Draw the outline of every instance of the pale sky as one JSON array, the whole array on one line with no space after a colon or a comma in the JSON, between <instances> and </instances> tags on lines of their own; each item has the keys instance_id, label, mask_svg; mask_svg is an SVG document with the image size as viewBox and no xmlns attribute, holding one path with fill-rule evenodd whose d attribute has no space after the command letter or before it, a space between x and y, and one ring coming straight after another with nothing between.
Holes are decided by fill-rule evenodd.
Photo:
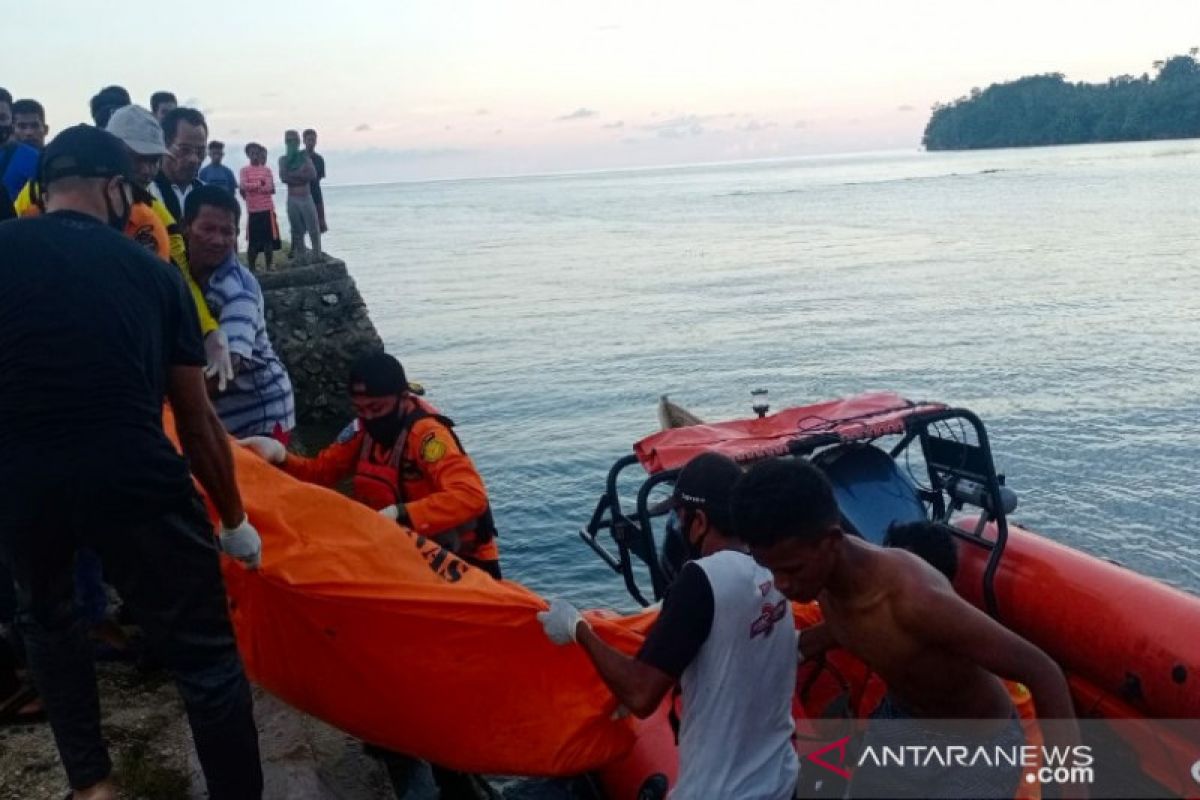
<instances>
[{"instance_id":1,"label":"pale sky","mask_svg":"<svg viewBox=\"0 0 1200 800\"><path fill-rule=\"evenodd\" d=\"M978 0L610 0L584 3L571 0L353 0L314 2L103 3L93 0L23 3L0 58L0 87L44 103L53 130L88 119L87 101L103 84L120 83L144 106L153 90L166 89L206 112L212 135L237 150L253 138L280 155L284 128L317 128L333 184L601 169L918 147L931 105L996 81L1060 70L1071 80L1101 81L1114 74L1150 72L1152 62L1200 44L1199 0L1056 0L993 2Z\"/></svg>"}]
</instances>

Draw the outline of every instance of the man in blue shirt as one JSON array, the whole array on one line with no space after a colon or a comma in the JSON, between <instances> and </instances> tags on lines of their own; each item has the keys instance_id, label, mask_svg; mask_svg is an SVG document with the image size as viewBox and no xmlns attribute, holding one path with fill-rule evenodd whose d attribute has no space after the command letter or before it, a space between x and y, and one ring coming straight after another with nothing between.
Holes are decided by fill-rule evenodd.
<instances>
[{"instance_id":1,"label":"man in blue shirt","mask_svg":"<svg viewBox=\"0 0 1200 800\"><path fill-rule=\"evenodd\" d=\"M222 163L224 155L224 145L222 141L214 140L208 144L208 152L211 163L199 170L198 177L199 181L207 185L216 186L229 192L231 196L236 197L238 186L237 178L233 172ZM235 226L240 233L240 207L235 218Z\"/></svg>"},{"instance_id":2,"label":"man in blue shirt","mask_svg":"<svg viewBox=\"0 0 1200 800\"><path fill-rule=\"evenodd\" d=\"M16 217L13 203L27 182L35 176L39 155L36 149L16 141L12 136L13 130L12 96L7 90L0 88L0 220Z\"/></svg>"},{"instance_id":3,"label":"man in blue shirt","mask_svg":"<svg viewBox=\"0 0 1200 800\"><path fill-rule=\"evenodd\" d=\"M295 425L294 394L287 371L274 352L267 334L264 304L261 288L252 273L238 261L235 250L238 204L235 198L218 187L205 185L191 191L185 201L184 232L192 275L204 293L207 304L229 342L235 377L223 390L216 386L214 378L209 387L214 406L227 431L238 438L255 435L273 436L286 444Z\"/></svg>"},{"instance_id":4,"label":"man in blue shirt","mask_svg":"<svg viewBox=\"0 0 1200 800\"><path fill-rule=\"evenodd\" d=\"M37 100L27 98L14 101L12 108L13 123L14 129L13 138L19 142L34 148L40 152L45 146L49 129L46 124L44 107Z\"/></svg>"},{"instance_id":5,"label":"man in blue shirt","mask_svg":"<svg viewBox=\"0 0 1200 800\"><path fill-rule=\"evenodd\" d=\"M232 170L223 165L224 145L222 141L214 140L208 144L208 151L210 163L199 171L199 180L205 184L217 186L226 190L232 195L236 195L237 185L237 180Z\"/></svg>"}]
</instances>

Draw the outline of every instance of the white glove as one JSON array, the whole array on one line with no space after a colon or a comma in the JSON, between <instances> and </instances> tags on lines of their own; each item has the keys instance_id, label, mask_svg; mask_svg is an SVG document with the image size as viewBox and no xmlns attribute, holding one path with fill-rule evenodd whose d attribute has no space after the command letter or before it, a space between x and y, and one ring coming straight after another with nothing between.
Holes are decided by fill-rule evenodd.
<instances>
[{"instance_id":1,"label":"white glove","mask_svg":"<svg viewBox=\"0 0 1200 800\"><path fill-rule=\"evenodd\" d=\"M401 503L391 505L379 510L377 513L386 518L397 522L404 525L410 525L411 521L408 515L405 505Z\"/></svg>"},{"instance_id":2,"label":"white glove","mask_svg":"<svg viewBox=\"0 0 1200 800\"><path fill-rule=\"evenodd\" d=\"M234 375L230 346L226 335L218 328L207 335L204 339L204 345L207 363L204 373L206 378L217 377L218 392L224 392L228 382L233 381Z\"/></svg>"},{"instance_id":3,"label":"white glove","mask_svg":"<svg viewBox=\"0 0 1200 800\"><path fill-rule=\"evenodd\" d=\"M279 465L283 464L286 460L287 453L286 448L280 441L268 436L251 436L237 440L240 445L253 451L269 463Z\"/></svg>"},{"instance_id":4,"label":"white glove","mask_svg":"<svg viewBox=\"0 0 1200 800\"><path fill-rule=\"evenodd\" d=\"M577 630L580 623L587 624L574 606L565 600L557 599L551 599L549 610L537 613L537 618L542 625L548 638L555 644L562 645L577 641Z\"/></svg>"},{"instance_id":5,"label":"white glove","mask_svg":"<svg viewBox=\"0 0 1200 800\"><path fill-rule=\"evenodd\" d=\"M222 551L241 562L249 569L257 569L261 562L261 540L258 532L244 515L242 522L230 530L222 524L219 533L218 542Z\"/></svg>"}]
</instances>

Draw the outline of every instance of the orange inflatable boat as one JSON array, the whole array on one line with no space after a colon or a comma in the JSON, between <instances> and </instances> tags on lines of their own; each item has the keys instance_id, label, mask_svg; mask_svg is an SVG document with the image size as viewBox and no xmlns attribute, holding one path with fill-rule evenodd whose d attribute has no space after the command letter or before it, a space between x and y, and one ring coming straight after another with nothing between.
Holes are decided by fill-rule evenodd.
<instances>
[{"instance_id":1,"label":"orange inflatable boat","mask_svg":"<svg viewBox=\"0 0 1200 800\"><path fill-rule=\"evenodd\" d=\"M833 484L847 529L879 544L890 524L932 519L956 526L960 566L954 587L961 595L1049 653L1066 673L1080 719L1104 722L1087 726L1084 733L1101 732L1104 759L1107 796L1198 796L1200 786L1200 599L1108 562L1055 543L1008 522L1018 499L996 472L985 426L972 412L935 403L915 403L890 393L874 393L766 414L764 406L754 418L705 425L678 408L659 409L661 420L683 420L683 426L662 431L635 443L632 453L616 462L582 539L623 579L630 594L643 605L660 598L678 566L679 550L660 521L666 510L660 501L680 468L697 453L717 450L744 464L775 457L807 458L822 468ZM885 688L860 663L844 652L830 653L828 670L806 664L797 679L797 744L803 755L831 739L831 731L854 732L878 702ZM599 773L610 797L645 800L666 795L677 765L665 709L637 727L635 748ZM1033 721L1035 700L1020 686L1009 686L1033 742L1039 734ZM796 606L797 627L806 627L820 618L818 609ZM1024 784L1020 796L1038 796L1037 785Z\"/></svg>"}]
</instances>

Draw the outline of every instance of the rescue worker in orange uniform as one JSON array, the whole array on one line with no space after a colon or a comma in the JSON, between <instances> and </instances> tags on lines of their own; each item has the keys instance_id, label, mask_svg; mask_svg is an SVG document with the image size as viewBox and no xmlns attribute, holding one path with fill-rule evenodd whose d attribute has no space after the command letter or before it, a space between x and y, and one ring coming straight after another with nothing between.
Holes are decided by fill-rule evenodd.
<instances>
[{"instance_id":1,"label":"rescue worker in orange uniform","mask_svg":"<svg viewBox=\"0 0 1200 800\"><path fill-rule=\"evenodd\" d=\"M495 529L484 483L452 430L453 423L411 390L401 363L392 356L381 352L362 357L351 367L349 387L357 417L339 435L336 442L311 459L289 453L281 442L268 436L248 437L239 441L301 481L332 487L352 476L353 498L444 546L466 561L500 580L501 574ZM446 800L466 800L492 796L482 778L431 764L439 795ZM421 763L409 756L369 746L368 751L384 760L397 797L405 797Z\"/></svg>"},{"instance_id":2,"label":"rescue worker in orange uniform","mask_svg":"<svg viewBox=\"0 0 1200 800\"><path fill-rule=\"evenodd\" d=\"M402 364L392 356L381 352L361 357L351 368L350 391L357 418L341 432L336 442L311 459L288 453L281 443L268 437L248 437L240 442L300 480L329 487L352 476L354 498L437 543L499 580L501 574L495 528L484 483L452 429L454 423L410 390Z\"/></svg>"}]
</instances>

